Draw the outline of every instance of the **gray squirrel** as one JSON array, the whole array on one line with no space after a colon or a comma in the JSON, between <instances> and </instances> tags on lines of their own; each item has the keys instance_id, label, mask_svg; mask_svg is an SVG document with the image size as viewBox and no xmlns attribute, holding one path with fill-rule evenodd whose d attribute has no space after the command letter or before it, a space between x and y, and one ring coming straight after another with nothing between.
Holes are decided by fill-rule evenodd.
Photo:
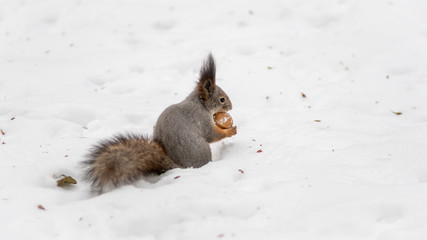
<instances>
[{"instance_id":1,"label":"gray squirrel","mask_svg":"<svg viewBox=\"0 0 427 240\"><path fill-rule=\"evenodd\" d=\"M226 112L232 109L232 103L227 95L216 83L215 77L216 71L214 59L210 53L201 68L199 80L195 89L182 102L170 106L163 111L157 120L152 138L134 134L122 134L102 141L92 148L83 163L85 180L89 182L93 192L101 193L109 189L132 183L147 175L160 174L174 168L187 168L191 167L198 168L213 160L209 144L237 134L236 126L224 129L217 126L213 119L213 115Z\"/></svg>"}]
</instances>

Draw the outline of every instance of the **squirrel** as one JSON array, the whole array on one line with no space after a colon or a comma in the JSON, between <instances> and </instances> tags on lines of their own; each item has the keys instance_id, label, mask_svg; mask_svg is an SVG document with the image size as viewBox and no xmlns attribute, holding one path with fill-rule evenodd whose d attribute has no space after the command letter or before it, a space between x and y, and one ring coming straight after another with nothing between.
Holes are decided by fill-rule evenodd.
<instances>
[{"instance_id":1,"label":"squirrel","mask_svg":"<svg viewBox=\"0 0 427 240\"><path fill-rule=\"evenodd\" d=\"M199 168L211 161L212 157L209 143L215 142L227 137L231 137L237 133L236 125L226 129L218 127L213 120L213 114L224 113L232 109L232 104L227 94L215 83L216 68L214 59L210 53L201 68L199 79L195 88L182 102L170 106L163 111L157 120L152 139L146 136L134 134L121 134L100 142L91 149L82 163L85 168L84 177L91 185L92 192L102 193L109 189L132 183L147 175L160 174L174 168Z\"/></svg>"}]
</instances>

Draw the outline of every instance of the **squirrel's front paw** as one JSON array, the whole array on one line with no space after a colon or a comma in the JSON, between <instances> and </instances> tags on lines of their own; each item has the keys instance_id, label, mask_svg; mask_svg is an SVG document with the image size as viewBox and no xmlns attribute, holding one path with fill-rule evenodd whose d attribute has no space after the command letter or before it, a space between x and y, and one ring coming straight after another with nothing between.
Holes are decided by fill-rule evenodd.
<instances>
[{"instance_id":1,"label":"squirrel's front paw","mask_svg":"<svg viewBox=\"0 0 427 240\"><path fill-rule=\"evenodd\" d=\"M230 137L237 134L237 127L235 126L225 129L223 129L224 134L225 132L225 137Z\"/></svg>"},{"instance_id":2,"label":"squirrel's front paw","mask_svg":"<svg viewBox=\"0 0 427 240\"><path fill-rule=\"evenodd\" d=\"M230 132L230 136L236 135L237 133L237 128L238 127L234 126L229 129Z\"/></svg>"},{"instance_id":3,"label":"squirrel's front paw","mask_svg":"<svg viewBox=\"0 0 427 240\"><path fill-rule=\"evenodd\" d=\"M215 126L215 130L216 134L214 138L210 141L208 142L213 142L218 141L224 138L229 137L230 137L237 134L237 127L235 126L225 129L223 129L217 126Z\"/></svg>"}]
</instances>

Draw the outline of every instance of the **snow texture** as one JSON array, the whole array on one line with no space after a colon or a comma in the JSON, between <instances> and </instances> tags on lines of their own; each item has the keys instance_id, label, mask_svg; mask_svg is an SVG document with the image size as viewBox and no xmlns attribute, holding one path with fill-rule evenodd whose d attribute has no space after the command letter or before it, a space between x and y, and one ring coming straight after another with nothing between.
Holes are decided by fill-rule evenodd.
<instances>
[{"instance_id":1,"label":"snow texture","mask_svg":"<svg viewBox=\"0 0 427 240\"><path fill-rule=\"evenodd\" d=\"M338 239L421 240L427 237L427 2L420 0L322 0L207 1L67 0L2 0L0 4L0 201L0 239L142 239L146 240L203 239ZM233 101L232 115L239 134L212 146L214 161L199 169L175 169L157 177L149 178L98 196L90 195L88 184L82 181L80 163L93 144L116 133L130 132L151 134L157 117L167 106L181 101L193 90L202 61L211 51L217 60L217 82ZM63 174L73 176L79 184L66 188L56 187L56 179Z\"/></svg>"}]
</instances>

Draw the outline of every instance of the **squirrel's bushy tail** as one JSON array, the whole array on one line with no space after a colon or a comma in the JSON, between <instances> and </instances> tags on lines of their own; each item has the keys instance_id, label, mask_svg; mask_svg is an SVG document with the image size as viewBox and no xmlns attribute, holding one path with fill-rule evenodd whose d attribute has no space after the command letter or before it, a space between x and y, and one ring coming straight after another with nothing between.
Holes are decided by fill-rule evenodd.
<instances>
[{"instance_id":1,"label":"squirrel's bushy tail","mask_svg":"<svg viewBox=\"0 0 427 240\"><path fill-rule=\"evenodd\" d=\"M85 167L84 177L91 185L93 192L101 193L108 189L116 188L122 185L133 183L143 176L153 174L160 174L168 170L177 167L166 154L163 148L158 142L152 141L149 138L132 134L126 135L118 135L110 139L105 140L94 146L87 156L87 160L82 163Z\"/></svg>"}]
</instances>

